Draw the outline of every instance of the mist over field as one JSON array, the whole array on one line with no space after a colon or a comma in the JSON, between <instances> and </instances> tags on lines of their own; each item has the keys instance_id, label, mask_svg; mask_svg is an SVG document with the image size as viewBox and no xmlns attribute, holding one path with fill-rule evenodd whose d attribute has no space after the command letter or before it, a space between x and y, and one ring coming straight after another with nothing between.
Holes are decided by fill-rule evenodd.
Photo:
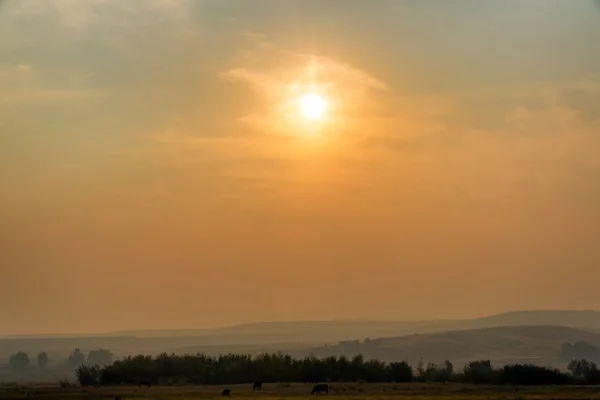
<instances>
[{"instance_id":1,"label":"mist over field","mask_svg":"<svg viewBox=\"0 0 600 400\"><path fill-rule=\"evenodd\" d=\"M490 360L497 366L520 362L565 369L572 358L583 358L593 362L600 359L600 311L549 311L516 312L469 320L375 321L330 321L261 323L203 330L127 331L90 335L38 337L24 336L7 337L0 339L0 359L8 361L19 352L28 353L31 368L21 371L0 362L0 381L23 380L28 381L51 380L59 376L72 376L75 367L82 364L109 364L113 361L140 354L155 356L164 353L180 355L203 353L208 356L231 354L261 356L266 353L282 353L298 359L310 356L320 358L344 356L350 358L357 356L388 362L406 361L416 366L421 361L440 363L450 359L456 368L462 368L473 360ZM42 352L48 355L48 365L40 369L35 357Z\"/></svg>"}]
</instances>

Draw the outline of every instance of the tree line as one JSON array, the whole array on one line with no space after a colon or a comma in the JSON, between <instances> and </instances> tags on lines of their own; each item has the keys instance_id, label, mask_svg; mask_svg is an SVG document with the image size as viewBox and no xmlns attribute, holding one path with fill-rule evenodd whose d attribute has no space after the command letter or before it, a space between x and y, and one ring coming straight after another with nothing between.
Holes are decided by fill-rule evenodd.
<instances>
[{"instance_id":1,"label":"tree line","mask_svg":"<svg viewBox=\"0 0 600 400\"><path fill-rule=\"evenodd\" d=\"M88 351L87 357L78 347L70 354L64 365L75 369L84 365L92 365L105 366L113 363L113 354L109 350L101 349ZM20 351L9 357L8 365L13 372L23 373L33 368L33 363L29 355L26 352ZM50 362L47 352L39 352L36 358L38 370L45 370Z\"/></svg>"},{"instance_id":2,"label":"tree line","mask_svg":"<svg viewBox=\"0 0 600 400\"><path fill-rule=\"evenodd\" d=\"M403 361L387 363L376 360L366 360L360 355L349 358L344 356L321 358L310 356L299 360L280 353L255 356L230 354L215 357L202 354L192 355L169 355L164 353L155 357L141 355L128 357L105 366L84 365L76 369L77 381L83 386L114 385L134 385L144 381L156 385L190 384L209 385L242 384L256 381L271 382L456 382L479 384L512 385L563 385L576 383L581 384L600 384L600 371L594 363L583 360L572 360L567 372L529 364L515 364L494 368L490 360L472 361L459 371L455 371L453 364L449 360L441 364L419 362L416 368Z\"/></svg>"}]
</instances>

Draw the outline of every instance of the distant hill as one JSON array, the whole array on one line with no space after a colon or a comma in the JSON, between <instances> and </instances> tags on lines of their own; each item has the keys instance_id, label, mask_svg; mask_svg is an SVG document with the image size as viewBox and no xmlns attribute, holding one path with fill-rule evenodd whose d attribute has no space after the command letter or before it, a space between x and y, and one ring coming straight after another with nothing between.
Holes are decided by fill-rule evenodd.
<instances>
[{"instance_id":1,"label":"distant hill","mask_svg":"<svg viewBox=\"0 0 600 400\"><path fill-rule=\"evenodd\" d=\"M564 362L559 360L562 344L566 342L584 341L600 348L600 334L589 330L560 326L541 326L514 326L450 331L428 334L416 334L392 338L384 338L359 342L346 342L331 346L323 346L302 351L293 352L295 356L303 356L311 353L318 357L361 354L366 358L375 358L387 361L406 360L416 365L419 360L441 362L447 359L459 365L472 360L489 359L499 364L511 362L528 362L546 365L560 365Z\"/></svg>"},{"instance_id":2,"label":"distant hill","mask_svg":"<svg viewBox=\"0 0 600 400\"><path fill-rule=\"evenodd\" d=\"M600 330L600 311L586 310L532 310L528 311L518 311L510 312L474 319L469 321L465 321L465 324L473 328L479 327L504 326L531 325L555 325L585 328Z\"/></svg>"},{"instance_id":3,"label":"distant hill","mask_svg":"<svg viewBox=\"0 0 600 400\"><path fill-rule=\"evenodd\" d=\"M261 342L279 342L287 340L319 341L338 340L348 340L360 337L366 337L370 336L377 337L395 335L412 332L416 330L435 331L454 325L452 320L397 321L356 320L348 321L301 321L279 322L263 322L200 330L176 330L126 331L116 332L121 336L150 337L178 336L183 337L228 338L232 340L252 343Z\"/></svg>"},{"instance_id":4,"label":"distant hill","mask_svg":"<svg viewBox=\"0 0 600 400\"><path fill-rule=\"evenodd\" d=\"M368 320L260 322L218 328L204 329L140 330L119 331L103 333L73 335L69 334L59 335L11 335L0 339L74 338L126 337L148 338L175 337L214 338L227 338L254 344L256 340L270 342L282 342L282 339L298 339L311 341L346 340L374 337L396 336L413 333L422 333L501 326L534 325L550 325L586 328L600 330L600 311L586 310L531 310L529 311L517 311L471 319L409 320L392 321Z\"/></svg>"},{"instance_id":5,"label":"distant hill","mask_svg":"<svg viewBox=\"0 0 600 400\"><path fill-rule=\"evenodd\" d=\"M472 319L450 320L382 321L366 320L334 321L272 322L255 323L212 329L164 330L146 330L114 332L92 335L65 335L14 337L0 339L0 360L19 350L30 352L46 351L57 357L66 357L73 348L78 347L85 351L102 347L109 349L119 355L126 355L136 353L156 354L162 352L191 352L196 351L217 352L241 351L245 349L251 353L291 349L321 348L327 344L334 346L342 341L363 340L367 338L405 337L410 335L469 330L495 327L524 325L531 326L560 326L600 331L600 311L572 311L542 310L540 311L519 311Z\"/></svg>"},{"instance_id":6,"label":"distant hill","mask_svg":"<svg viewBox=\"0 0 600 400\"><path fill-rule=\"evenodd\" d=\"M516 311L478 318L468 319L417 320L397 321L365 320L315 321L263 322L238 325L220 328L196 330L157 330L125 331L112 333L121 336L150 337L211 337L228 338L237 342L252 343L262 342L267 343L287 341L333 341L405 335L415 333L429 333L452 330L459 330L503 326L534 325L578 327L592 329L600 331L600 311L584 310L532 310L530 311Z\"/></svg>"}]
</instances>

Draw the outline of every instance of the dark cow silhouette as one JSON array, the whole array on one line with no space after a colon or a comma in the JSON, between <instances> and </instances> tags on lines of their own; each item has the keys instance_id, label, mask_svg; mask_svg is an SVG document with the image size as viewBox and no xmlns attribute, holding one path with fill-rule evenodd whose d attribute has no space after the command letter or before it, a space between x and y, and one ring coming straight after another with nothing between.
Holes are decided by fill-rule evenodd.
<instances>
[{"instance_id":1,"label":"dark cow silhouette","mask_svg":"<svg viewBox=\"0 0 600 400\"><path fill-rule=\"evenodd\" d=\"M329 390L329 385L327 384L318 384L314 386L311 392L311 395L318 394L328 394Z\"/></svg>"},{"instance_id":2,"label":"dark cow silhouette","mask_svg":"<svg viewBox=\"0 0 600 400\"><path fill-rule=\"evenodd\" d=\"M230 389L225 389L224 391L223 389L221 396L224 397L230 397L231 393L230 394Z\"/></svg>"},{"instance_id":3,"label":"dark cow silhouette","mask_svg":"<svg viewBox=\"0 0 600 400\"><path fill-rule=\"evenodd\" d=\"M255 381L253 386L253 390L260 390L258 391L262 390L262 388L263 382L261 381Z\"/></svg>"},{"instance_id":4,"label":"dark cow silhouette","mask_svg":"<svg viewBox=\"0 0 600 400\"><path fill-rule=\"evenodd\" d=\"M150 381L147 380L143 380L139 382L138 386L141 387L143 386L150 387L152 386L150 382Z\"/></svg>"}]
</instances>

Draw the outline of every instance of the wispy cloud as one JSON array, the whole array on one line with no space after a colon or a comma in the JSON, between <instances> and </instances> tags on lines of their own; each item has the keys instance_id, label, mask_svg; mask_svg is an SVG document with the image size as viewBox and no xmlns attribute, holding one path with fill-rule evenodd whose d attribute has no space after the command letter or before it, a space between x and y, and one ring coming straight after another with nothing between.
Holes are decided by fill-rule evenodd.
<instances>
[{"instance_id":1,"label":"wispy cloud","mask_svg":"<svg viewBox=\"0 0 600 400\"><path fill-rule=\"evenodd\" d=\"M54 104L62 102L74 102L103 97L107 95L107 91L97 89L66 90L35 89L31 90L27 90L11 93L5 96L0 96L0 103L16 105L17 104L23 104L30 105L42 103L49 103Z\"/></svg>"},{"instance_id":2,"label":"wispy cloud","mask_svg":"<svg viewBox=\"0 0 600 400\"><path fill-rule=\"evenodd\" d=\"M255 94L257 101L256 108L248 115L244 116L244 121L264 129L279 130L289 130L289 124L294 122L292 116L298 97L309 91L315 91L326 97L332 114L345 112L347 121L351 115L356 115L356 108L360 106L363 112L377 103L369 98L376 92L390 93L390 90L386 84L366 71L338 60L328 55L310 54L278 48L269 41L267 36L255 33L246 34L247 45L243 59L239 65L221 72L220 77L225 81L246 83ZM268 63L264 60L281 60L278 62Z\"/></svg>"},{"instance_id":3,"label":"wispy cloud","mask_svg":"<svg viewBox=\"0 0 600 400\"><path fill-rule=\"evenodd\" d=\"M107 96L108 94L107 90L88 87L85 82L75 81L71 85L60 87L53 87L44 83L40 75L43 76L43 72L38 72L29 64L6 64L0 64L0 84L4 88L0 95L0 106L29 105L43 103L52 103L69 102L85 100Z\"/></svg>"},{"instance_id":4,"label":"wispy cloud","mask_svg":"<svg viewBox=\"0 0 600 400\"><path fill-rule=\"evenodd\" d=\"M0 14L0 45L10 49L56 46L61 43L89 40L102 44L131 57L142 57L153 53L139 49L159 40L195 40L202 31L202 27L193 18L198 15L190 11L191 6L198 8L201 3L188 0L150 0L138 1L102 0L7 0ZM36 28L23 30L24 26L31 26Z\"/></svg>"},{"instance_id":5,"label":"wispy cloud","mask_svg":"<svg viewBox=\"0 0 600 400\"><path fill-rule=\"evenodd\" d=\"M74 0L14 0L7 3L10 7L7 11L15 18L54 17L60 26L64 28L81 30L104 24L115 26L123 26L128 25L127 21L134 22L149 22L152 16L160 16L167 18L180 17L184 15L190 3L190 0L146 0L142 2L125 2L117 0L88 0L84 1Z\"/></svg>"},{"instance_id":6,"label":"wispy cloud","mask_svg":"<svg viewBox=\"0 0 600 400\"><path fill-rule=\"evenodd\" d=\"M247 113L238 115L238 121L230 121L222 135L201 136L192 126L175 125L147 136L153 144L150 150L154 162L164 162L177 167L208 168L219 166L221 176L272 177L293 166L304 162L309 153L323 151L325 159L335 154L339 164L335 168L358 171L370 157L381 156L380 150L393 151L424 136L443 133L446 129L445 119L460 106L456 97L442 94L432 94L422 97L395 93L385 82L367 71L339 60L330 55L310 54L279 48L270 41L267 35L252 32L243 34L241 57L233 67L221 71L218 75L225 84L241 83L237 90L242 93L249 88L255 101ZM297 117L297 98L308 91L316 91L328 99L330 117L326 122L325 133L313 142Z\"/></svg>"}]
</instances>

